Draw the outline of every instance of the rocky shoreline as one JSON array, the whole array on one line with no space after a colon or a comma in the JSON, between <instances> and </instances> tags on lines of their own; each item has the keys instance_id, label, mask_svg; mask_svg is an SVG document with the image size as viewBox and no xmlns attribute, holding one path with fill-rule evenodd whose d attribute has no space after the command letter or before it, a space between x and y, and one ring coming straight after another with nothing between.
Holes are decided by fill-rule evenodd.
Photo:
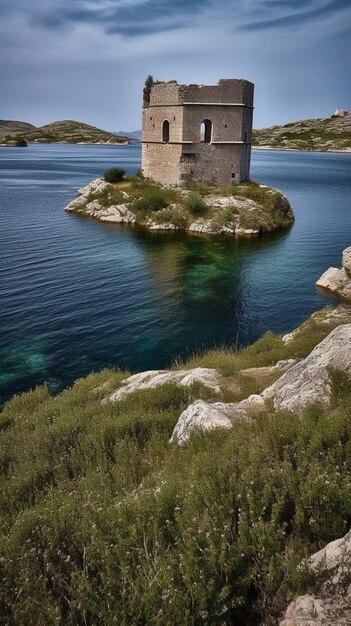
<instances>
[{"instance_id":1,"label":"rocky shoreline","mask_svg":"<svg viewBox=\"0 0 351 626\"><path fill-rule=\"evenodd\" d=\"M337 268L331 267L323 273L321 277L317 280L316 285L348 301L351 301L351 246L350 246L344 250L342 254L342 268Z\"/></svg>"},{"instance_id":2,"label":"rocky shoreline","mask_svg":"<svg viewBox=\"0 0 351 626\"><path fill-rule=\"evenodd\" d=\"M141 226L151 231L181 231L196 234L240 236L253 236L289 227L294 221L293 211L289 201L281 192L268 186L248 183L248 198L243 193L243 185L233 186L224 190L210 189L203 196L203 214L199 215L193 214L185 208L187 198L192 192L186 189L170 190L176 198L159 211L138 210L137 200L143 196L143 191L136 195L129 178L120 184L107 183L103 178L98 178L77 191L79 196L65 207L65 211L96 219L103 222ZM255 185L255 194L259 199L249 198L253 185ZM151 188L165 190L151 182Z\"/></svg>"}]
</instances>

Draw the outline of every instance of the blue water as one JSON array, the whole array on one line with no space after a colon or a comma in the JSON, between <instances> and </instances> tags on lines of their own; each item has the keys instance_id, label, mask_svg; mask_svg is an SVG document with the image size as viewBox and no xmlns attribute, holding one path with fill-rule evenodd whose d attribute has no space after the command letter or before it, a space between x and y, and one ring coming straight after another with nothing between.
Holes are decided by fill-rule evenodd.
<instances>
[{"instance_id":1,"label":"blue water","mask_svg":"<svg viewBox=\"0 0 351 626\"><path fill-rule=\"evenodd\" d=\"M268 329L282 333L295 327L312 312L338 300L316 290L314 282L328 266L339 266L341 251L351 243L350 197L351 179L351 155L311 153L258 151L253 153L251 178L281 188L293 203L296 219L294 226L286 233L250 240L242 240L154 234L101 223L65 213L62 208L75 196L75 190L113 165L123 166L129 174L140 168L140 146L98 146L30 145L28 149L0 148L0 391L2 399L46 381L54 391L65 387L81 376L110 365L137 370L168 366L176 356L185 356L195 350L220 344L247 345Z\"/></svg>"}]
</instances>

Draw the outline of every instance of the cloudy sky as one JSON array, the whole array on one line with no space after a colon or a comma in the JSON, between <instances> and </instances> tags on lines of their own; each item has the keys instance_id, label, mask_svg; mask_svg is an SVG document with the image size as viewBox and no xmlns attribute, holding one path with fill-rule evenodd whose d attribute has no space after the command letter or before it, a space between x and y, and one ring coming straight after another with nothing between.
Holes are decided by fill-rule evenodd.
<instances>
[{"instance_id":1,"label":"cloudy sky","mask_svg":"<svg viewBox=\"0 0 351 626\"><path fill-rule=\"evenodd\" d=\"M149 73L158 79L176 79L182 83L215 83L221 78L246 78L255 83L255 111L254 126L259 127L310 117L328 116L338 107L351 108L350 60L351 56L351 0L0 0L0 118L24 120L39 125L60 119L76 119L111 130L132 130L140 128L141 93L145 78Z\"/></svg>"}]
</instances>

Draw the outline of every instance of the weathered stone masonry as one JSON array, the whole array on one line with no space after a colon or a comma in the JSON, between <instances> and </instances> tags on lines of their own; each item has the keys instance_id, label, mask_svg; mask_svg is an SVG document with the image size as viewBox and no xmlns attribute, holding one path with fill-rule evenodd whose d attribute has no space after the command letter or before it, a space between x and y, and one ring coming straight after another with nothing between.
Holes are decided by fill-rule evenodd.
<instances>
[{"instance_id":1,"label":"weathered stone masonry","mask_svg":"<svg viewBox=\"0 0 351 626\"><path fill-rule=\"evenodd\" d=\"M144 175L164 185L176 185L189 178L199 181L212 181L223 184L242 181L249 178L250 164L254 85L248 81L239 79L221 79L217 85L180 85L175 81L157 82L144 90L144 98L142 128L142 167Z\"/></svg>"}]
</instances>

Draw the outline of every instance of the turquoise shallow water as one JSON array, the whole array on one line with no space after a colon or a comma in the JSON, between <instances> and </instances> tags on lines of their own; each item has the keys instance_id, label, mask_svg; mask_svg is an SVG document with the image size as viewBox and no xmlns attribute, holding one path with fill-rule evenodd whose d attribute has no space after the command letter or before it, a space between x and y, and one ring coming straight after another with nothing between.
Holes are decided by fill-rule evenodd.
<instances>
[{"instance_id":1,"label":"turquoise shallow water","mask_svg":"<svg viewBox=\"0 0 351 626\"><path fill-rule=\"evenodd\" d=\"M209 239L198 237L152 234L100 223L64 213L63 208L74 197L76 189L115 164L134 172L140 167L140 147L41 145L31 145L28 149L0 148L0 391L2 400L45 381L58 390L91 371L112 365L135 370L164 367L177 356L185 356L195 350L220 344L247 345L268 329L282 333L293 328L314 311L337 300L317 291L313 283L329 265L339 265L341 250L351 243L351 155L311 153L258 151L253 153L251 178L281 188L293 203L297 223L286 233L252 240Z\"/></svg>"}]
</instances>

